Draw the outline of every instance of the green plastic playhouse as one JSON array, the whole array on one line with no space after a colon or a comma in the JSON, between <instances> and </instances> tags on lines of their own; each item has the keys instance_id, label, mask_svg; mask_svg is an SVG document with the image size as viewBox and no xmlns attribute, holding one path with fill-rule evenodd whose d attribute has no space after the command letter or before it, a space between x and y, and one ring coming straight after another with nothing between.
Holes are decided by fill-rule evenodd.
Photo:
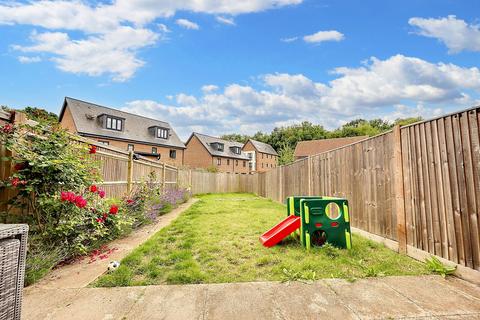
<instances>
[{"instance_id":1,"label":"green plastic playhouse","mask_svg":"<svg viewBox=\"0 0 480 320\"><path fill-rule=\"evenodd\" d=\"M295 237L299 238L303 246L308 250L313 245L320 246L327 242L337 247L351 249L351 236L348 203L347 199L332 197L308 196L292 196L287 199L287 218L261 236L260 239L263 244L268 247L275 245L290 234Z\"/></svg>"}]
</instances>

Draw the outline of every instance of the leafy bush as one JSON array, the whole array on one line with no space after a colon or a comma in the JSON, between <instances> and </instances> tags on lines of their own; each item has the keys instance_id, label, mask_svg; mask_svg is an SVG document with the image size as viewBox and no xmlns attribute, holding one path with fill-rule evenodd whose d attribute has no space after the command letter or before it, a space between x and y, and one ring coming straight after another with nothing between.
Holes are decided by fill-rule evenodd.
<instances>
[{"instance_id":1,"label":"leafy bush","mask_svg":"<svg viewBox=\"0 0 480 320\"><path fill-rule=\"evenodd\" d=\"M58 127L41 124L34 126L15 126L8 124L0 128L0 143L12 152L13 156L4 160L11 160L14 165L14 172L6 181L0 182L0 188L15 189L16 194L9 202L9 208L20 212L1 212L3 222L29 223L30 228L26 283L34 283L60 262L71 260L80 255L84 255L108 241L115 239L169 211L179 203L188 199L187 191L168 191L162 194L162 189L155 182L155 177L153 173L148 178L148 182L141 184L127 197L122 200L107 199L105 191L94 185L100 182L99 167L90 154L97 152L95 147L74 141L69 133Z\"/></svg>"}]
</instances>

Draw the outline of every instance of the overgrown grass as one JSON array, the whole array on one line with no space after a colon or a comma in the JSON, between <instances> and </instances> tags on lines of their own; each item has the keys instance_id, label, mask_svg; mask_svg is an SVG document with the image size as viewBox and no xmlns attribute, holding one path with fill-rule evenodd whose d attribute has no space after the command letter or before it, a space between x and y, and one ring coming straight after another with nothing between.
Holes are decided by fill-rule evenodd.
<instances>
[{"instance_id":1,"label":"overgrown grass","mask_svg":"<svg viewBox=\"0 0 480 320\"><path fill-rule=\"evenodd\" d=\"M289 237L280 245L270 248L263 247L258 239L260 235L285 217L285 207L280 204L248 194L213 194L200 196L200 200L173 222L127 256L115 272L102 276L94 285L99 286L126 286L160 284L213 283L253 281L288 280L315 280L321 278L345 278L351 280L365 277L395 275L415 275L428 273L424 265L408 257L400 255L378 244L354 234L352 250L338 249L329 245L319 248L313 248L309 253L295 240Z\"/></svg>"}]
</instances>

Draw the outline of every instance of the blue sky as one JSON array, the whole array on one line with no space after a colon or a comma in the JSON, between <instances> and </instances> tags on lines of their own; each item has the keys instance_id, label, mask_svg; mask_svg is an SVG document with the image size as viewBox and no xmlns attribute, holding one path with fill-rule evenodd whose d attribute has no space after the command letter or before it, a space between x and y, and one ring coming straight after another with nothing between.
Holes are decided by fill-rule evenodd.
<instances>
[{"instance_id":1,"label":"blue sky","mask_svg":"<svg viewBox=\"0 0 480 320\"><path fill-rule=\"evenodd\" d=\"M57 113L65 95L169 121L184 138L192 131L216 134L233 132L250 133L307 120L332 128L358 117L370 118L377 117L392 120L398 117L419 116L428 117L480 104L480 3L476 1L346 1L300 0L196 1L190 0L172 1L119 0L102 2L88 1L0 1L0 104L21 108L28 105L42 107Z\"/></svg>"}]
</instances>

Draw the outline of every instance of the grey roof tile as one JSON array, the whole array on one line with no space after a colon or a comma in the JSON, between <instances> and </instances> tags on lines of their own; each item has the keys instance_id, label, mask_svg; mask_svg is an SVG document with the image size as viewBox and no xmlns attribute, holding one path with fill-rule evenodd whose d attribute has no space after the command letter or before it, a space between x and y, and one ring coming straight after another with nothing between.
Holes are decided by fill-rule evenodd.
<instances>
[{"instance_id":1,"label":"grey roof tile","mask_svg":"<svg viewBox=\"0 0 480 320\"><path fill-rule=\"evenodd\" d=\"M68 97L66 97L65 102L60 115L60 121L63 114L65 106L68 106L72 114L78 133L85 135L101 136L107 138L136 141L156 145L161 145L169 147L185 148L185 146L169 123L162 121L141 116L99 105ZM103 128L98 124L97 117L103 114L105 114L125 119L123 131L116 131ZM157 138L149 132L148 128L153 126L159 126L169 129L169 135L168 139Z\"/></svg>"},{"instance_id":2,"label":"grey roof tile","mask_svg":"<svg viewBox=\"0 0 480 320\"><path fill-rule=\"evenodd\" d=\"M241 151L241 154L236 154L232 152L231 147L238 147L242 150L243 144L241 143L224 140L219 138L206 135L198 133L193 133L189 140L194 136L196 136L202 144L209 152L212 156L216 156L234 158L244 160L249 160L249 158L245 152ZM224 144L224 151L219 151L214 149L211 144L217 142Z\"/></svg>"},{"instance_id":3,"label":"grey roof tile","mask_svg":"<svg viewBox=\"0 0 480 320\"><path fill-rule=\"evenodd\" d=\"M275 155L278 155L274 148L269 144L258 141L251 139L249 139L249 140L259 152Z\"/></svg>"}]
</instances>

